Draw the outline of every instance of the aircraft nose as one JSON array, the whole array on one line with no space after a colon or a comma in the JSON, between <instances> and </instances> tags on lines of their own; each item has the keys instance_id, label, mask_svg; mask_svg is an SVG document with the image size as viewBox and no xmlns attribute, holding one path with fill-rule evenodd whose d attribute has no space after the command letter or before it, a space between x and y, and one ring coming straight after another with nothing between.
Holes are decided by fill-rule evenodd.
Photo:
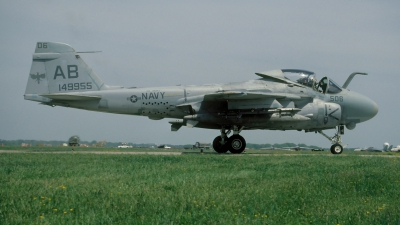
<instances>
[{"instance_id":1,"label":"aircraft nose","mask_svg":"<svg viewBox=\"0 0 400 225\"><path fill-rule=\"evenodd\" d=\"M371 119L378 114L378 106L375 102L370 99L367 99L366 104L365 102L366 107L364 108L364 112L361 114L364 114L364 121Z\"/></svg>"},{"instance_id":2,"label":"aircraft nose","mask_svg":"<svg viewBox=\"0 0 400 225\"><path fill-rule=\"evenodd\" d=\"M362 121L365 121L371 119L376 115L377 115L378 111L379 111L378 108L377 104L372 100L368 98L365 97L362 102L363 103L361 109L363 109L359 111L360 115Z\"/></svg>"},{"instance_id":3,"label":"aircraft nose","mask_svg":"<svg viewBox=\"0 0 400 225\"><path fill-rule=\"evenodd\" d=\"M378 107L376 103L372 100L360 94L353 92L347 97L349 97L346 105L347 111L347 119L350 121L358 121L357 123L366 121L373 118L379 112Z\"/></svg>"},{"instance_id":4,"label":"aircraft nose","mask_svg":"<svg viewBox=\"0 0 400 225\"><path fill-rule=\"evenodd\" d=\"M373 118L378 112L379 111L378 108L377 104L373 101L371 100L373 103L373 112L371 118Z\"/></svg>"}]
</instances>

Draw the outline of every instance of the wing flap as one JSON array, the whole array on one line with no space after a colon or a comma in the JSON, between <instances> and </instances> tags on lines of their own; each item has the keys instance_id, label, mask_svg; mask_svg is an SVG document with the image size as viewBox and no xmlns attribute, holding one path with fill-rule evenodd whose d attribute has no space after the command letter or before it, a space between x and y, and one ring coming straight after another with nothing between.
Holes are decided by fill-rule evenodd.
<instances>
[{"instance_id":1,"label":"wing flap","mask_svg":"<svg viewBox=\"0 0 400 225\"><path fill-rule=\"evenodd\" d=\"M52 99L53 100L60 100L77 101L86 101L95 100L99 100L103 97L94 95L92 96L85 95L67 94L42 94L39 96L41 96Z\"/></svg>"}]
</instances>

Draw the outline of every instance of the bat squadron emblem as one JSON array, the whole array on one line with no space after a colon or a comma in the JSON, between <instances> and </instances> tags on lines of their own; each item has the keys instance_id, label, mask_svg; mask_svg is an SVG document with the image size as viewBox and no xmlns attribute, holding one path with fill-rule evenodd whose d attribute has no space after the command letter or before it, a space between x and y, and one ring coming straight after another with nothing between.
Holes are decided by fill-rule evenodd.
<instances>
[{"instance_id":1,"label":"bat squadron emblem","mask_svg":"<svg viewBox=\"0 0 400 225\"><path fill-rule=\"evenodd\" d=\"M39 74L38 71L36 75L34 74L30 74L31 78L37 81L38 84L40 84L40 81L45 78L45 74Z\"/></svg>"}]
</instances>

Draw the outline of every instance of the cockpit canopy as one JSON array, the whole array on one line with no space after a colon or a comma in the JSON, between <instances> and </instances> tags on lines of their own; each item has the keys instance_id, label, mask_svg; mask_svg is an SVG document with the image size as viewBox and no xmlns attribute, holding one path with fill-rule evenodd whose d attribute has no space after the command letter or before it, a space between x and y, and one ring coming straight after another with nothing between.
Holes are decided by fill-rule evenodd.
<instances>
[{"instance_id":1,"label":"cockpit canopy","mask_svg":"<svg viewBox=\"0 0 400 225\"><path fill-rule=\"evenodd\" d=\"M297 83L311 88L322 93L336 94L337 93L341 92L342 90L338 84L329 78L327 77L322 78L318 83L318 81L314 72L304 70L288 69L283 69L281 70L284 74L285 78Z\"/></svg>"},{"instance_id":2,"label":"cockpit canopy","mask_svg":"<svg viewBox=\"0 0 400 225\"><path fill-rule=\"evenodd\" d=\"M285 74L284 75L285 78L302 85L310 87L316 89L314 88L317 83L316 74L315 76L314 72L304 70L288 69L284 69L281 71Z\"/></svg>"},{"instance_id":3,"label":"cockpit canopy","mask_svg":"<svg viewBox=\"0 0 400 225\"><path fill-rule=\"evenodd\" d=\"M293 69L281 69L279 70L274 70L256 73L256 75L269 79L274 79L282 81L289 84L292 83L296 83L302 86L308 87L312 89L321 93L325 93L334 94L341 92L342 88L336 83L334 81L327 77L322 78L319 83L314 72L309 71L305 70ZM362 73L356 73L359 74L364 74ZM349 81L345 82L348 83Z\"/></svg>"}]
</instances>

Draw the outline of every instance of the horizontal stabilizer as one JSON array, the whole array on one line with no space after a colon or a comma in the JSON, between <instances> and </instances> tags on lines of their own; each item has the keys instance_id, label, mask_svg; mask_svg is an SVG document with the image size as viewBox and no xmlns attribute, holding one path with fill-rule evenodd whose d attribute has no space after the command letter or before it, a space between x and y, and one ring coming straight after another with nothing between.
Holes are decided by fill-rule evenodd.
<instances>
[{"instance_id":1,"label":"horizontal stabilizer","mask_svg":"<svg viewBox=\"0 0 400 225\"><path fill-rule=\"evenodd\" d=\"M103 97L99 96L91 96L81 95L63 94L42 94L39 96L41 96L55 100L60 100L77 101L86 101L95 100L99 100Z\"/></svg>"}]
</instances>

